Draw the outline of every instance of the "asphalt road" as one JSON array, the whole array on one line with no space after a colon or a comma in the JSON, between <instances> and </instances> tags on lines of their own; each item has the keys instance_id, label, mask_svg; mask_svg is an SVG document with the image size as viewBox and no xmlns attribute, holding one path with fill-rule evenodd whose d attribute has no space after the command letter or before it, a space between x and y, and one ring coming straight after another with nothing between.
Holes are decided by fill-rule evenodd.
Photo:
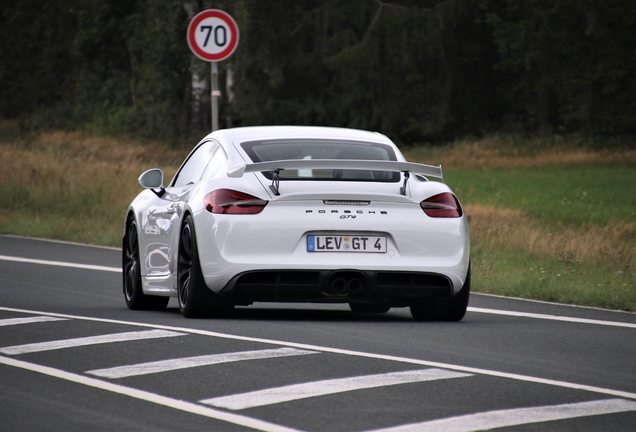
<instances>
[{"instance_id":1,"label":"asphalt road","mask_svg":"<svg viewBox=\"0 0 636 432\"><path fill-rule=\"evenodd\" d=\"M351 313L346 306L258 304L238 309L229 319L189 320L181 317L173 299L165 312L128 311L121 292L120 254L119 250L0 236L0 429L15 431L165 431L236 431L259 430L330 431L467 431L497 428L501 430L636 431L636 314L590 309L478 295L472 295L468 315L459 323L413 322L407 309L392 309L388 314L360 315Z\"/></svg>"}]
</instances>

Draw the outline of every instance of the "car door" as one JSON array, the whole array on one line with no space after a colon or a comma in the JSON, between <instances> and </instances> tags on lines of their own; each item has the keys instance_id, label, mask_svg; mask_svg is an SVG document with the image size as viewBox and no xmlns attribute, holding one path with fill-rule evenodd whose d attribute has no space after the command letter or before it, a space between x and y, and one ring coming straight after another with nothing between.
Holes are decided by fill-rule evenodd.
<instances>
[{"instance_id":1,"label":"car door","mask_svg":"<svg viewBox=\"0 0 636 432\"><path fill-rule=\"evenodd\" d=\"M176 259L178 248L179 230L183 213L189 198L189 193L193 185L200 180L212 156L220 145L214 141L207 141L196 147L182 165L161 198L156 199L147 207L144 224L144 233L146 278L148 285L155 289L172 289L174 285L173 280L176 273Z\"/></svg>"}]
</instances>

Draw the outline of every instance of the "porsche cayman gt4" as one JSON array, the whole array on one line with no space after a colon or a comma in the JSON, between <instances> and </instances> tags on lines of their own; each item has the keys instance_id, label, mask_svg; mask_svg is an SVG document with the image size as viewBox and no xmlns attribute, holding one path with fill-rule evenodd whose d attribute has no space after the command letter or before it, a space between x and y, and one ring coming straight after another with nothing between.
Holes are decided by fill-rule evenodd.
<instances>
[{"instance_id":1,"label":"porsche cayman gt4","mask_svg":"<svg viewBox=\"0 0 636 432\"><path fill-rule=\"evenodd\" d=\"M461 320L467 308L470 290L470 246L468 222L458 198L442 180L442 167L407 162L395 144L379 133L339 128L266 126L229 129L212 132L196 145L166 187L161 169L149 169L138 178L144 189L131 203L126 214L122 249L123 289L126 305L132 309L165 309L170 297L176 297L184 317L217 316L228 313L236 306L245 306L257 302L292 302L345 303L356 313L383 313L394 307L409 307L415 320Z\"/></svg>"}]
</instances>

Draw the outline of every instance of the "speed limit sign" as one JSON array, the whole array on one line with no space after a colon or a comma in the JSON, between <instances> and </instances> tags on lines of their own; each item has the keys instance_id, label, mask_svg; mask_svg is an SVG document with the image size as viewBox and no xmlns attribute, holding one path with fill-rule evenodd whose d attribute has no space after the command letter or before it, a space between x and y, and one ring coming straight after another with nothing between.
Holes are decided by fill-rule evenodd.
<instances>
[{"instance_id":1,"label":"speed limit sign","mask_svg":"<svg viewBox=\"0 0 636 432\"><path fill-rule=\"evenodd\" d=\"M187 40L191 49L196 56L205 61L212 62L217 62L225 59L231 55L235 50L238 44L239 36L238 26L232 17L224 11L213 9L201 12L192 19L189 25L187 33Z\"/></svg>"}]
</instances>

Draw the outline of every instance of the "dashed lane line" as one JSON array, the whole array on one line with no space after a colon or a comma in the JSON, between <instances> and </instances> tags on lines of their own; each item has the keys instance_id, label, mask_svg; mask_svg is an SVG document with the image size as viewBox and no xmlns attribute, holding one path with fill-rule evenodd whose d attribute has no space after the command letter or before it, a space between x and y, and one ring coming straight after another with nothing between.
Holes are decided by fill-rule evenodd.
<instances>
[{"instance_id":1,"label":"dashed lane line","mask_svg":"<svg viewBox=\"0 0 636 432\"><path fill-rule=\"evenodd\" d=\"M275 404L285 402L352 391L421 382L472 376L472 374L460 373L439 369L427 369L423 370L404 371L326 380L291 385L232 395L201 400L200 403L233 410L238 410Z\"/></svg>"},{"instance_id":2,"label":"dashed lane line","mask_svg":"<svg viewBox=\"0 0 636 432\"><path fill-rule=\"evenodd\" d=\"M299 432L295 429L237 414L220 411L212 408L189 402L164 396L149 392L120 385L90 377L76 374L45 366L35 364L7 357L0 356L0 364L19 368L46 375L87 386L119 394L182 411L242 426L256 430L271 432Z\"/></svg>"},{"instance_id":3,"label":"dashed lane line","mask_svg":"<svg viewBox=\"0 0 636 432\"><path fill-rule=\"evenodd\" d=\"M315 351L301 350L293 348L279 348L277 349L271 349L228 353L179 358L116 367L89 371L85 373L105 378L114 379L151 374L189 368L240 361L306 355L319 353Z\"/></svg>"},{"instance_id":4,"label":"dashed lane line","mask_svg":"<svg viewBox=\"0 0 636 432\"><path fill-rule=\"evenodd\" d=\"M469 307L467 311L471 312L509 316L547 320L585 324L591 324L607 326L630 328L636 329L636 323L619 322L615 321L609 321L589 319L564 316L553 315L532 313L501 310Z\"/></svg>"},{"instance_id":5,"label":"dashed lane line","mask_svg":"<svg viewBox=\"0 0 636 432\"><path fill-rule=\"evenodd\" d=\"M19 325L23 324L36 323L58 321L64 321L69 319L49 316L37 316L35 317L26 317L16 318L0 319L0 327L3 326Z\"/></svg>"},{"instance_id":6,"label":"dashed lane line","mask_svg":"<svg viewBox=\"0 0 636 432\"><path fill-rule=\"evenodd\" d=\"M4 307L0 307L0 310L28 314L47 315L79 320L126 325L149 328L160 329L220 338L225 339L252 342L296 348L366 358L378 359L429 367L447 369L456 371L534 383L585 391L636 400L636 393L550 379L499 371L410 358L397 356L373 353L292 342L261 338L235 335L192 328L161 325L92 317L28 310Z\"/></svg>"},{"instance_id":7,"label":"dashed lane line","mask_svg":"<svg viewBox=\"0 0 636 432\"><path fill-rule=\"evenodd\" d=\"M588 319L554 315L540 314L502 310L472 307L468 307L468 311L477 313L501 315L505 316L530 318L574 323L599 325L630 328L636 328L636 323L632 323L612 321ZM121 273L121 268L95 265L91 265L45 260L0 255L0 261L6 261L26 263L72 268L94 270Z\"/></svg>"},{"instance_id":8,"label":"dashed lane line","mask_svg":"<svg viewBox=\"0 0 636 432\"><path fill-rule=\"evenodd\" d=\"M156 329L158 330L151 330L128 332L78 338L26 344L0 348L0 353L7 355L17 355L21 354L39 352L76 347L109 343L151 339L180 336L186 335L186 333L181 333L173 331Z\"/></svg>"},{"instance_id":9,"label":"dashed lane line","mask_svg":"<svg viewBox=\"0 0 636 432\"><path fill-rule=\"evenodd\" d=\"M375 430L372 432L470 432L545 422L625 412L636 411L636 402L620 399L606 399L600 400L566 404L490 411L447 418Z\"/></svg>"},{"instance_id":10,"label":"dashed lane line","mask_svg":"<svg viewBox=\"0 0 636 432\"><path fill-rule=\"evenodd\" d=\"M5 261L25 263L34 264L81 269L103 271L112 272L116 272L121 273L121 268L95 265L80 264L74 263L55 261L35 259L18 257L2 255L0 255L0 260Z\"/></svg>"}]
</instances>

